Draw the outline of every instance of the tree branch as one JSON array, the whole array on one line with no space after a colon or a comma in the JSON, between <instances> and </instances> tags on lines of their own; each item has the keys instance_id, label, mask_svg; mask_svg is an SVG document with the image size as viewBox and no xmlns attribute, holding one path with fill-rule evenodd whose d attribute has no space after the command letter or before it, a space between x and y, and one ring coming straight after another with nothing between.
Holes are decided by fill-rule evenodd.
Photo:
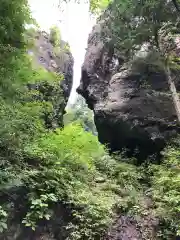
<instances>
[{"instance_id":1,"label":"tree branch","mask_svg":"<svg viewBox=\"0 0 180 240\"><path fill-rule=\"evenodd\" d=\"M178 13L180 13L180 8L177 2L177 0L172 0L172 2Z\"/></svg>"}]
</instances>

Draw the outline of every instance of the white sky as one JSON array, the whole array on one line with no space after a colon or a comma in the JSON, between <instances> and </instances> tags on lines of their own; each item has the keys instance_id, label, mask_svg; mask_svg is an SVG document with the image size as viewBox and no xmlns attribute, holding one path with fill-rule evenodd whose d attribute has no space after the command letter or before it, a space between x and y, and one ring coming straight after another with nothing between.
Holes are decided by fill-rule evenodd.
<instances>
[{"instance_id":1,"label":"white sky","mask_svg":"<svg viewBox=\"0 0 180 240\"><path fill-rule=\"evenodd\" d=\"M73 102L75 98L75 90L79 84L81 73L81 66L83 62L88 35L92 27L95 23L95 19L91 18L88 11L89 5L90 4L81 2L80 4L74 3L62 4L63 11L60 11L57 6L58 6L58 0L28 0L31 7L33 16L37 21L42 29L48 31L51 26L55 24L59 26L61 31L62 39L69 42L73 56L75 61L74 68L74 73L73 88L71 96L69 102Z\"/></svg>"}]
</instances>

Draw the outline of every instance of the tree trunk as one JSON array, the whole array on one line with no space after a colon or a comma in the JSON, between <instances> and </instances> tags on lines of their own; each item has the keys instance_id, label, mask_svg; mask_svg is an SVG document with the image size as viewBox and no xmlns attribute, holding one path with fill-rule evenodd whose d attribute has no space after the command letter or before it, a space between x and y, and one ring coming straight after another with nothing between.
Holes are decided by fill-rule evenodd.
<instances>
[{"instance_id":1,"label":"tree trunk","mask_svg":"<svg viewBox=\"0 0 180 240\"><path fill-rule=\"evenodd\" d=\"M180 124L180 102L178 94L176 88L174 81L171 74L171 71L168 64L167 63L166 70L166 74L169 86L170 91L172 95L172 98L176 113L178 121L178 124Z\"/></svg>"}]
</instances>

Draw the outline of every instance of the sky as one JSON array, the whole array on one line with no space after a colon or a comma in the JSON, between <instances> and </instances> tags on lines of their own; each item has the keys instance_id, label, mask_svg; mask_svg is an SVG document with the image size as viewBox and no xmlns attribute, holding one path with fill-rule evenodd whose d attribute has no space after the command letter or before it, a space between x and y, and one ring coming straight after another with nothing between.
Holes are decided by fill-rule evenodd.
<instances>
[{"instance_id":1,"label":"sky","mask_svg":"<svg viewBox=\"0 0 180 240\"><path fill-rule=\"evenodd\" d=\"M91 17L88 11L89 5L87 1L82 2L78 4L73 2L61 5L61 9L58 8L58 0L29 0L30 5L33 17L37 20L38 23L43 30L48 31L51 26L55 24L59 26L61 33L62 39L69 42L72 53L75 61L74 66L74 70L73 89L69 100L70 104L74 102L76 94L75 90L79 84L80 79L81 75L81 66L83 62L85 51L87 44L87 39L92 27L95 23L95 19Z\"/></svg>"}]
</instances>

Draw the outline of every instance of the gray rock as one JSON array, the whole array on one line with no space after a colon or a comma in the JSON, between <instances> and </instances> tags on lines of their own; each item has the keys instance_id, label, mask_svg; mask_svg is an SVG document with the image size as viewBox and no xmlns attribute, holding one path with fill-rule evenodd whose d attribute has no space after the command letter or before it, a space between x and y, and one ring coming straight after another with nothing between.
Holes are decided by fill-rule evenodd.
<instances>
[{"instance_id":1,"label":"gray rock","mask_svg":"<svg viewBox=\"0 0 180 240\"><path fill-rule=\"evenodd\" d=\"M54 87L48 85L46 82L49 79L42 79L41 83L35 84L30 84L27 86L31 89L38 89L43 96L45 101L51 101L53 108L52 113L48 114L49 113L45 114L44 118L46 127L50 128L63 127L63 116L65 112L65 108L72 88L73 78L73 70L74 60L72 55L70 51L65 48L66 44L67 43L60 39L60 44L58 48L53 46L50 41L50 37L49 34L43 31L35 31L31 37L34 43L32 47L28 50L28 54L32 56L33 60L33 67L36 68L39 66L44 67L47 71L56 73L64 77L59 83L59 89L58 86Z\"/></svg>"},{"instance_id":2,"label":"gray rock","mask_svg":"<svg viewBox=\"0 0 180 240\"><path fill-rule=\"evenodd\" d=\"M63 89L66 100L68 100L71 91L73 80L73 70L74 60L72 55L70 51L64 50L64 47L66 43L62 40L60 40L60 45L61 51L60 51L56 53L54 48L50 41L50 37L49 37L48 33L47 33L43 31L38 31L35 36L35 46L34 48L29 50L29 53L34 56L35 60L36 60L36 64L41 64L39 65L43 66L49 71L55 72L64 75L64 79L61 83L61 86Z\"/></svg>"},{"instance_id":3,"label":"gray rock","mask_svg":"<svg viewBox=\"0 0 180 240\"><path fill-rule=\"evenodd\" d=\"M169 139L176 135L179 130L176 115L172 101L171 95L168 89L168 85L163 72L159 70L148 68L146 64L141 63L137 70L132 63L125 62L121 56L116 56L114 49L108 47L104 44L100 35L104 23L101 20L93 29L89 37L87 50L82 68L82 75L80 85L76 91L85 98L88 105L94 112L95 122L97 128L99 139L102 143L107 144L112 151L116 151L125 148L129 149L129 154L137 157L142 160L155 153L159 154ZM179 90L179 86L180 80L175 83ZM144 54L144 58L148 58L148 54Z\"/></svg>"}]
</instances>

